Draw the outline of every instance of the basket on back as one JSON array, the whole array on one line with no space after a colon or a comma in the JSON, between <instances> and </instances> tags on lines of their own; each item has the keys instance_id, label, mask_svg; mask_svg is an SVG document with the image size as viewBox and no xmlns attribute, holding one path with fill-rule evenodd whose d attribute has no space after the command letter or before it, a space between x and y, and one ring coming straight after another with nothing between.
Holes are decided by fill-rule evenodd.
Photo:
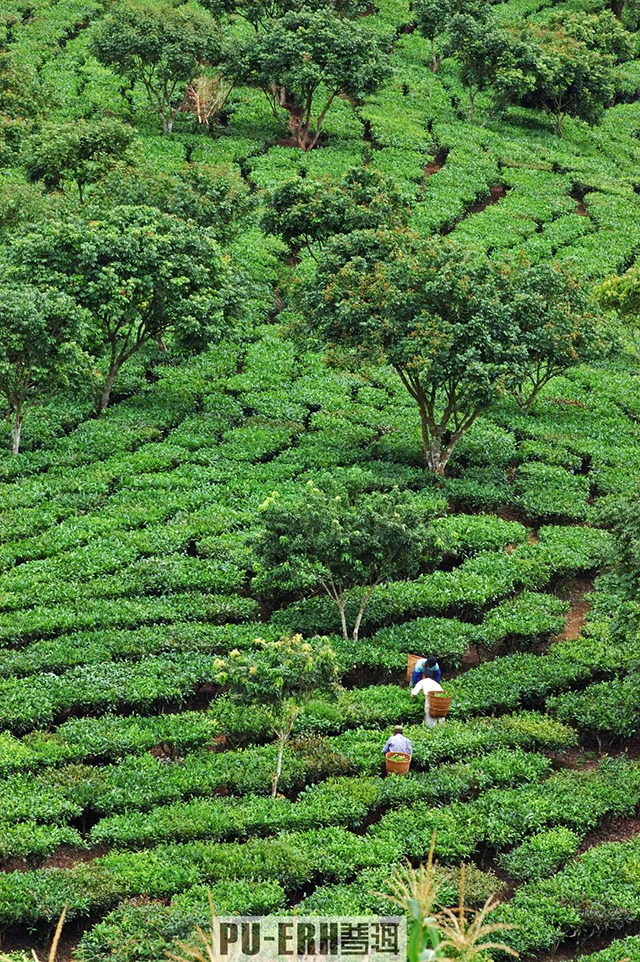
<instances>
[{"instance_id":1,"label":"basket on back","mask_svg":"<svg viewBox=\"0 0 640 962\"><path fill-rule=\"evenodd\" d=\"M444 718L448 713L452 701L452 697L440 692L430 691L427 693L429 708L429 713L432 718Z\"/></svg>"}]
</instances>

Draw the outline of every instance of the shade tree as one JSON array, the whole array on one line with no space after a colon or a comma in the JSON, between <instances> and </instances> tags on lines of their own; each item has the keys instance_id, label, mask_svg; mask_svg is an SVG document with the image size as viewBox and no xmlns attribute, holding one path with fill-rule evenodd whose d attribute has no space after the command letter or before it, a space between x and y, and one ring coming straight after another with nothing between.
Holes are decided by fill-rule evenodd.
<instances>
[{"instance_id":1,"label":"shade tree","mask_svg":"<svg viewBox=\"0 0 640 962\"><path fill-rule=\"evenodd\" d=\"M28 284L17 286L0 283L0 394L4 400L5 414L10 428L12 453L19 454L23 422L26 410L35 399L53 398L57 392L72 385L87 374L90 359L83 349L89 326L89 318L70 296L55 290L40 290Z\"/></svg>"},{"instance_id":2,"label":"shade tree","mask_svg":"<svg viewBox=\"0 0 640 962\"><path fill-rule=\"evenodd\" d=\"M410 492L392 491L355 495L335 485L320 488L311 481L286 494L274 493L260 505L261 533L256 545L261 568L254 582L254 588L272 593L280 592L288 586L326 593L338 608L343 637L358 640L363 615L376 589L383 581L416 577L434 539L429 524L430 516ZM352 625L347 624L349 591L357 597Z\"/></svg>"},{"instance_id":3,"label":"shade tree","mask_svg":"<svg viewBox=\"0 0 640 962\"><path fill-rule=\"evenodd\" d=\"M338 181L327 178L320 179L300 176L285 181L271 192L268 205L263 218L263 225L266 231L280 236L295 254L305 247L312 253L338 234L349 233L353 230L407 225L411 199L389 178L370 168L357 167L350 170Z\"/></svg>"},{"instance_id":4,"label":"shade tree","mask_svg":"<svg viewBox=\"0 0 640 962\"><path fill-rule=\"evenodd\" d=\"M102 119L94 121L80 119L70 123L45 123L39 132L30 138L25 149L25 166L27 177L31 182L41 181L48 192L63 189L66 180L70 180L76 184L80 201L83 204L85 187L100 180L125 156L133 138L133 132L131 128L113 119Z\"/></svg>"},{"instance_id":5,"label":"shade tree","mask_svg":"<svg viewBox=\"0 0 640 962\"><path fill-rule=\"evenodd\" d=\"M636 354L640 357L640 265L636 264L620 275L610 275L596 287L595 292L600 304L606 309L614 312L617 317L622 323L622 328L625 334L631 338Z\"/></svg>"},{"instance_id":6,"label":"shade tree","mask_svg":"<svg viewBox=\"0 0 640 962\"><path fill-rule=\"evenodd\" d=\"M218 66L223 58L223 43L220 27L207 11L189 2L176 6L164 1L143 0L139 3L123 2L97 24L92 39L93 51L98 60L132 83L141 83L145 89L149 106L159 115L164 133L171 133L176 115L188 106L188 88L203 72L206 66Z\"/></svg>"},{"instance_id":7,"label":"shade tree","mask_svg":"<svg viewBox=\"0 0 640 962\"><path fill-rule=\"evenodd\" d=\"M413 9L416 24L420 33L430 41L431 51L431 71L436 72L440 64L441 57L436 51L436 39L443 34L453 11L453 5L452 0L414 0Z\"/></svg>"},{"instance_id":8,"label":"shade tree","mask_svg":"<svg viewBox=\"0 0 640 962\"><path fill-rule=\"evenodd\" d=\"M230 270L214 237L205 229L151 207L116 207L101 216L73 217L59 222L45 221L37 229L15 238L6 251L8 270L14 282L25 281L64 292L91 315L90 347L99 362L106 352L106 373L96 388L96 410L99 415L108 405L113 385L124 363L151 341L164 345L163 339L170 333L186 348L198 349L220 337L225 329L224 296Z\"/></svg>"},{"instance_id":9,"label":"shade tree","mask_svg":"<svg viewBox=\"0 0 640 962\"><path fill-rule=\"evenodd\" d=\"M602 358L611 348L615 340L610 326L606 326L588 285L557 264L544 263L519 271L513 297L519 325L519 343L526 351L526 361L514 378L511 391L521 408L528 412L544 386L576 364Z\"/></svg>"},{"instance_id":10,"label":"shade tree","mask_svg":"<svg viewBox=\"0 0 640 962\"><path fill-rule=\"evenodd\" d=\"M293 143L305 151L313 148L319 141L327 113L338 96L358 98L375 91L388 73L388 62L382 43L363 25L338 16L327 7L316 11L304 8L287 14L273 21L247 43L234 68L236 79L265 93L277 120L287 127Z\"/></svg>"},{"instance_id":11,"label":"shade tree","mask_svg":"<svg viewBox=\"0 0 640 962\"><path fill-rule=\"evenodd\" d=\"M330 360L360 368L385 364L393 368L418 408L424 457L429 469L442 476L456 445L490 403L509 391L527 411L543 387L570 366L603 353L611 339L588 290L566 270L554 264L508 268L443 238L423 239L408 231L359 231L338 238L322 252L315 279L298 288L299 327L325 346Z\"/></svg>"},{"instance_id":12,"label":"shade tree","mask_svg":"<svg viewBox=\"0 0 640 962\"><path fill-rule=\"evenodd\" d=\"M500 394L526 356L519 342L519 328L513 309L509 279L495 264L444 239L422 239L409 232L361 231L336 239L323 254L314 282L299 293L303 329L326 345L333 360L358 366L387 364L394 369L419 410L424 461L437 474L443 475L454 448L482 411Z\"/></svg>"},{"instance_id":13,"label":"shade tree","mask_svg":"<svg viewBox=\"0 0 640 962\"><path fill-rule=\"evenodd\" d=\"M446 39L444 51L446 55L454 55L458 63L461 81L467 92L468 100L468 121L473 122L477 95L491 89L495 81L499 66L504 59L510 45L509 33L494 19L490 4L482 0L467 0L467 2L451 4L446 24Z\"/></svg>"},{"instance_id":14,"label":"shade tree","mask_svg":"<svg viewBox=\"0 0 640 962\"><path fill-rule=\"evenodd\" d=\"M541 109L553 118L556 135L562 137L564 119L569 116L591 123L597 122L606 106L615 96L616 65L631 56L631 38L609 10L596 15L556 14L545 23L529 23L517 34L517 51L511 71L504 71L499 79L504 101Z\"/></svg>"},{"instance_id":15,"label":"shade tree","mask_svg":"<svg viewBox=\"0 0 640 962\"><path fill-rule=\"evenodd\" d=\"M306 641L299 634L274 641L256 640L256 647L251 652L232 650L226 660L218 659L216 679L228 689L232 699L250 706L271 709L278 748L276 767L272 780L272 796L276 796L282 767L284 749L297 719L310 699L323 694L329 695L338 688L338 671L336 655L327 639L317 638Z\"/></svg>"}]
</instances>

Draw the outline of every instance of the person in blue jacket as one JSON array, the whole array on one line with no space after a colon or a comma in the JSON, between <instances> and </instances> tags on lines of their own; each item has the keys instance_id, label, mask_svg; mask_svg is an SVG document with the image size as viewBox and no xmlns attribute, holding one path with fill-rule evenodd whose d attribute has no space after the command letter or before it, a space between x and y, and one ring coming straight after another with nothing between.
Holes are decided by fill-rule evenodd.
<instances>
[{"instance_id":1,"label":"person in blue jacket","mask_svg":"<svg viewBox=\"0 0 640 962\"><path fill-rule=\"evenodd\" d=\"M386 742L382 750L385 755L389 752L398 752L405 753L412 757L412 745L409 739L404 736L402 725L396 725L393 730L393 734Z\"/></svg>"},{"instance_id":2,"label":"person in blue jacket","mask_svg":"<svg viewBox=\"0 0 640 962\"><path fill-rule=\"evenodd\" d=\"M442 673L435 656L432 655L417 661L413 669L409 685L412 689L421 679L425 670L431 670L433 679L440 685Z\"/></svg>"}]
</instances>

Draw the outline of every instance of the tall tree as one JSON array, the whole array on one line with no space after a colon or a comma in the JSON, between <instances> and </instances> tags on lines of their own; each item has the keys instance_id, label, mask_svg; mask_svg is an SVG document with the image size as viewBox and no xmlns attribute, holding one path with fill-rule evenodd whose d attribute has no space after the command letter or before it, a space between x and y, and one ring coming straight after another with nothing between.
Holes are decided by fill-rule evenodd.
<instances>
[{"instance_id":1,"label":"tall tree","mask_svg":"<svg viewBox=\"0 0 640 962\"><path fill-rule=\"evenodd\" d=\"M221 336L223 329L223 289L229 273L218 244L206 229L147 207L118 207L99 217L76 217L60 222L44 222L38 229L14 240L6 252L12 277L64 291L91 314L93 350L98 354L107 351L107 374L96 396L96 410L99 414L108 406L114 382L124 363L151 341L160 342L171 331L188 346L199 347Z\"/></svg>"},{"instance_id":2,"label":"tall tree","mask_svg":"<svg viewBox=\"0 0 640 962\"><path fill-rule=\"evenodd\" d=\"M542 388L552 380L576 364L603 357L612 344L612 332L605 330L602 317L588 287L559 265L546 263L529 268L519 273L514 296L514 304L520 328L519 343L526 351L526 362L514 380L511 390L521 408L528 411Z\"/></svg>"},{"instance_id":3,"label":"tall tree","mask_svg":"<svg viewBox=\"0 0 640 962\"><path fill-rule=\"evenodd\" d=\"M93 39L93 50L98 59L132 82L140 82L145 88L150 106L159 114L164 133L171 133L176 114L188 106L188 87L203 71L203 65L218 65L222 56L222 39L220 29L210 14L201 8L188 2L176 7L165 1L142 0L139 4L126 0L97 24Z\"/></svg>"},{"instance_id":4,"label":"tall tree","mask_svg":"<svg viewBox=\"0 0 640 962\"><path fill-rule=\"evenodd\" d=\"M133 130L114 119L91 121L80 119L70 123L46 123L38 134L32 135L26 146L25 164L27 176L30 181L42 181L48 191L60 190L67 179L72 180L77 186L80 202L84 203L84 190L87 185L95 183L107 174L125 155L133 137Z\"/></svg>"},{"instance_id":5,"label":"tall tree","mask_svg":"<svg viewBox=\"0 0 640 962\"><path fill-rule=\"evenodd\" d=\"M83 374L85 378L90 360L81 346L88 332L88 317L68 295L52 290L40 291L29 285L15 286L0 284L0 392L6 404L5 413L10 426L12 451L15 456L19 453L24 414L29 404L38 397L52 397L55 392L72 384Z\"/></svg>"},{"instance_id":6,"label":"tall tree","mask_svg":"<svg viewBox=\"0 0 640 962\"><path fill-rule=\"evenodd\" d=\"M387 580L415 577L434 540L423 508L410 493L393 490L387 493L376 492L353 499L345 490L323 490L308 482L282 498L276 492L261 505L262 531L257 547L261 563L261 573L255 585L278 590L292 582L309 590L324 591L338 607L344 639L351 636L357 641L364 612L378 585ZM347 624L347 593L353 590L357 597L353 626Z\"/></svg>"},{"instance_id":7,"label":"tall tree","mask_svg":"<svg viewBox=\"0 0 640 962\"><path fill-rule=\"evenodd\" d=\"M226 661L219 660L217 680L228 687L232 698L243 703L270 707L273 715L278 747L276 767L272 780L272 796L276 796L282 769L284 749L297 719L310 698L323 693L329 694L337 688L338 676L336 656L327 639L318 638L306 641L299 634L272 642L257 639L257 649L250 652L232 651Z\"/></svg>"},{"instance_id":8,"label":"tall tree","mask_svg":"<svg viewBox=\"0 0 640 962\"><path fill-rule=\"evenodd\" d=\"M519 329L508 279L494 264L442 239L421 239L409 233L361 231L336 239L322 256L314 284L300 294L306 328L327 344L332 355L355 364L389 364L395 371L419 409L424 456L428 467L441 476L457 443L526 359L525 349L519 345Z\"/></svg>"},{"instance_id":9,"label":"tall tree","mask_svg":"<svg viewBox=\"0 0 640 962\"><path fill-rule=\"evenodd\" d=\"M431 69L435 74L440 64L440 57L436 50L436 40L444 31L452 12L452 0L415 0L413 8L419 32L430 41L431 51Z\"/></svg>"},{"instance_id":10,"label":"tall tree","mask_svg":"<svg viewBox=\"0 0 640 962\"><path fill-rule=\"evenodd\" d=\"M468 99L468 119L471 123L474 118L476 99L479 94L490 89L495 82L500 65L507 56L513 40L504 28L494 20L489 3L484 0L470 0L451 7L451 14L447 22L447 40L445 46L445 53L455 56L459 64L462 83L467 91Z\"/></svg>"},{"instance_id":11,"label":"tall tree","mask_svg":"<svg viewBox=\"0 0 640 962\"><path fill-rule=\"evenodd\" d=\"M594 124L599 118L606 105L615 95L615 65L631 56L631 39L609 10L596 15L555 14L546 24L530 23L519 33L520 49L518 68L504 74L500 80L506 99L539 108L554 118L555 133L562 138L564 120L568 115Z\"/></svg>"},{"instance_id":12,"label":"tall tree","mask_svg":"<svg viewBox=\"0 0 640 962\"><path fill-rule=\"evenodd\" d=\"M356 98L373 92L387 75L388 65L381 43L369 29L355 22L339 17L328 8L315 11L306 9L289 13L271 23L248 43L235 69L237 78L246 84L263 90L278 121L285 117L293 142L304 150L310 150L317 144L322 132L324 120L335 99L341 95Z\"/></svg>"}]
</instances>

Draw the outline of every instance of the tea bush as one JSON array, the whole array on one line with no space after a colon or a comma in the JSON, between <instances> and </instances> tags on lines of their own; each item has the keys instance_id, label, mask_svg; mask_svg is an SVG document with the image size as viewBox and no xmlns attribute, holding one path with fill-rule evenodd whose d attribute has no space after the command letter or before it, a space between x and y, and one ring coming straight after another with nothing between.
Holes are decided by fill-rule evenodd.
<instances>
[{"instance_id":1,"label":"tea bush","mask_svg":"<svg viewBox=\"0 0 640 962\"><path fill-rule=\"evenodd\" d=\"M548 877L560 869L568 859L576 853L581 839L574 831L561 827L556 827L532 836L501 857L500 864L516 881L529 881Z\"/></svg>"}]
</instances>

